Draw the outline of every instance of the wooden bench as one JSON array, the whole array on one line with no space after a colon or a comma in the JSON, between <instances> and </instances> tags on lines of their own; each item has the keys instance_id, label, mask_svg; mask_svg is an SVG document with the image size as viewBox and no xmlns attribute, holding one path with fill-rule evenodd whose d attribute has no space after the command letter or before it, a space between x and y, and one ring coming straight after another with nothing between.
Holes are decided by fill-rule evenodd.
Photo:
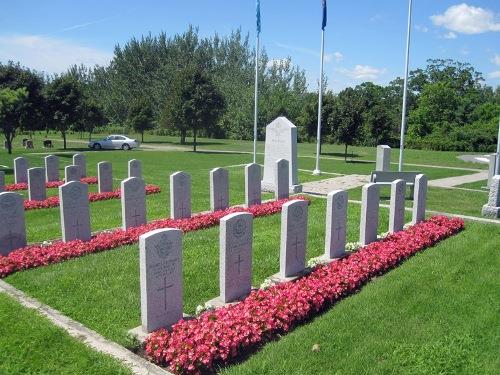
<instances>
[{"instance_id":1,"label":"wooden bench","mask_svg":"<svg viewBox=\"0 0 500 375\"><path fill-rule=\"evenodd\" d=\"M417 175L421 174L421 172L412 171L410 172L403 172L381 171L372 171L370 178L370 182L371 182L385 186L390 186L392 182L398 179L401 179L405 181L407 186L410 187L410 191L412 198L413 196L415 181Z\"/></svg>"}]
</instances>

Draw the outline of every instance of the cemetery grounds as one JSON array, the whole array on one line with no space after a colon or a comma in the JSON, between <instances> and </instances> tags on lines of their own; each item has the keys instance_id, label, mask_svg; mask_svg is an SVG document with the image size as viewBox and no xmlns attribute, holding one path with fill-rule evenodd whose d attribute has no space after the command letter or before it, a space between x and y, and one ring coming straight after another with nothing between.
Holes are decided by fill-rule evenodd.
<instances>
[{"instance_id":1,"label":"cemetery grounds","mask_svg":"<svg viewBox=\"0 0 500 375\"><path fill-rule=\"evenodd\" d=\"M500 225L466 220L465 230L404 262L401 266L367 284L359 291L278 340L271 342L239 363L220 370L225 374L271 373L276 374L389 373L495 373L500 367L498 352L500 332L498 273L500 241ZM139 258L138 244L119 248L13 274L2 280L122 346L134 349L137 343L127 335L128 330L140 324ZM169 174L181 170L192 175L192 212L209 210L209 171L216 167L228 168L230 178L230 206L244 203L244 165L251 162L252 142L201 139L198 153L191 153L191 145L179 145L177 138L148 136L140 150L87 152L86 142L75 137L69 140L69 150L63 151L58 140L53 150L41 149L35 137L35 149L27 151L17 146L12 156L2 152L0 168L6 171L6 183L13 183L12 159L24 155L32 166L43 166L43 156L53 153L59 156L61 169L70 164L73 153L85 151L88 176L96 175L96 164L104 160L112 162L115 189L127 173L127 161L134 158L142 161L143 177L147 183L161 186L161 193L147 196L147 221L169 216ZM32 310L26 308L7 295L0 292L0 374L48 373L127 374L131 371L116 360L92 350ZM194 314L197 306L218 295L219 227L185 233L183 240L184 312ZM323 145L321 164L322 176L313 176L315 144L298 144L299 181L303 183L344 174L369 174L375 167L375 148L350 147L350 154L344 162L343 146ZM259 285L279 269L280 214L254 219L253 250L253 285ZM480 188L487 182L480 181L450 189L429 186L427 210L479 217L488 193ZM487 168L484 164L467 163L456 157L461 153L407 150L405 156L406 170L418 170L427 175L430 180L472 174ZM28 243L60 239L59 208L26 211ZM325 199L312 196L309 213L307 259L323 254L325 223ZM119 227L121 223L120 199L90 203L92 232ZM348 208L348 241L358 241L360 205L353 201ZM388 208L380 207L379 233L387 232ZM349 200L359 201L362 188L349 189ZM381 204L388 203L389 191L381 188ZM263 162L263 144L259 144L259 164ZM397 163L398 149L392 151L392 161ZM57 189L48 189L48 195L57 195ZM89 191L97 191L97 186L89 185ZM263 194L263 200L272 198L271 194Z\"/></svg>"}]
</instances>

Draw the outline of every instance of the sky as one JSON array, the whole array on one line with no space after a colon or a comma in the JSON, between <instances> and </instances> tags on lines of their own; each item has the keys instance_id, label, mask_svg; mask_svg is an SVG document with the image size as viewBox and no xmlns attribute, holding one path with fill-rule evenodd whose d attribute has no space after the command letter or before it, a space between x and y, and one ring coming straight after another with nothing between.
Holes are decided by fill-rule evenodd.
<instances>
[{"instance_id":1,"label":"sky","mask_svg":"<svg viewBox=\"0 0 500 375\"><path fill-rule=\"evenodd\" d=\"M125 44L130 38L165 31L169 36L185 31L190 24L199 27L200 36L225 35L239 28L255 42L256 31L255 0L213 0L113 1L26 0L4 2L0 8L0 62L18 61L24 66L48 73L62 73L72 64L107 65L112 58L115 44ZM342 1L328 0L328 21L325 31L325 74L328 78L328 88L336 92L346 87L369 81L384 85L404 73L405 52L408 4L408 0L376 0ZM423 68L428 58L441 58L469 62L484 75L487 85L500 86L500 0L469 0L465 2L450 0L413 0L413 12L410 63L410 69ZM261 0L261 17L262 23L261 44L274 62L291 56L292 62L305 70L310 90L316 90L319 75L321 30L321 0Z\"/></svg>"}]
</instances>

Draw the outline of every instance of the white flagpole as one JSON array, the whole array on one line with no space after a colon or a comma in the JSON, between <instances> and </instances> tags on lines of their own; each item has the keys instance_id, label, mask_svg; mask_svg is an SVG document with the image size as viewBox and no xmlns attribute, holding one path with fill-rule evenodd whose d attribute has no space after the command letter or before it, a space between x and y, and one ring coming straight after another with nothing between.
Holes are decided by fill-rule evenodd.
<instances>
[{"instance_id":1,"label":"white flagpole","mask_svg":"<svg viewBox=\"0 0 500 375\"><path fill-rule=\"evenodd\" d=\"M313 175L320 175L321 173L319 164L320 160L321 138L321 131L322 111L323 89L323 77L324 55L324 29L322 29L321 36L321 45L320 68L320 74L319 89L318 112L317 137L316 160L316 164L314 172L313 170Z\"/></svg>"},{"instance_id":2,"label":"white flagpole","mask_svg":"<svg viewBox=\"0 0 500 375\"><path fill-rule=\"evenodd\" d=\"M398 169L401 173L403 166L404 140L406 124L407 102L407 90L408 72L409 62L410 42L411 30L412 8L412 0L409 0L408 13L408 21L406 51L405 73L403 93L402 116L401 125L400 146L399 165Z\"/></svg>"},{"instance_id":3,"label":"white flagpole","mask_svg":"<svg viewBox=\"0 0 500 375\"><path fill-rule=\"evenodd\" d=\"M257 133L258 111L258 78L259 56L259 33L257 33L256 42L255 66L255 87L254 98L255 102L254 107L254 134L253 155L253 163L256 163L257 147Z\"/></svg>"},{"instance_id":4,"label":"white flagpole","mask_svg":"<svg viewBox=\"0 0 500 375\"><path fill-rule=\"evenodd\" d=\"M500 175L500 115L499 117L499 129L497 141L497 151L496 160L495 175Z\"/></svg>"}]
</instances>

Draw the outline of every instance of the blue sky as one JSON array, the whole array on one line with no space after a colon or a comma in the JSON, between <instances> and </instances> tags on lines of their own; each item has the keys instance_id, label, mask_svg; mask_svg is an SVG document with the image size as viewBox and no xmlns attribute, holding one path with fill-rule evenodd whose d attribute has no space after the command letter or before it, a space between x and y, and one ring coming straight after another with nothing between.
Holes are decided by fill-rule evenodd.
<instances>
[{"instance_id":1,"label":"blue sky","mask_svg":"<svg viewBox=\"0 0 500 375\"><path fill-rule=\"evenodd\" d=\"M107 1L103 0L69 1L56 0L46 1L26 0L2 4L0 15L0 61L4 63L9 60L20 61L23 65L50 73L61 72L73 64L106 64L111 59L115 43L123 44L132 37L163 31L170 35L184 31L190 23L198 27L202 36L210 36L215 32L224 35L237 28L249 33L253 44L255 36L255 0L230 0ZM326 54L325 71L329 81L329 88L335 91L366 81L385 84L397 76L403 75L408 0L381 0L339 1L329 0L325 50ZM484 74L487 84L495 86L500 85L500 0L469 0L465 2L446 0L414 0L410 69L424 66L427 58L448 58L471 63ZM262 27L261 42L271 59L278 60L291 56L293 63L305 68L310 88L314 90L319 74L319 57L321 22L321 0L261 0Z\"/></svg>"}]
</instances>

